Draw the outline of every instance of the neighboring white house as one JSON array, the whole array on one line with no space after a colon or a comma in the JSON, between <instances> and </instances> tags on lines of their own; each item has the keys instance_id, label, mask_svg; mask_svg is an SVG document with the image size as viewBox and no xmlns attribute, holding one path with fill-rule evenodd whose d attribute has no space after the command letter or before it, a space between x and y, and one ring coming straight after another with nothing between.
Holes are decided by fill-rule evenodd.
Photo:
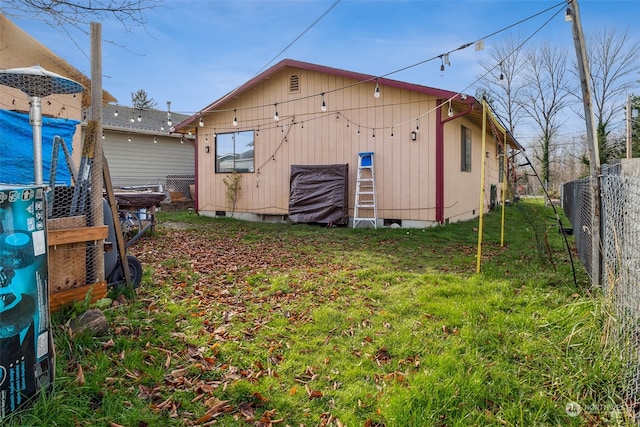
<instances>
[{"instance_id":1,"label":"neighboring white house","mask_svg":"<svg viewBox=\"0 0 640 427\"><path fill-rule=\"evenodd\" d=\"M110 169L113 186L121 188L159 187L167 191L179 191L189 198L189 185L194 184L194 149L195 137L172 132L172 126L189 116L155 109L140 109L110 104L103 107L102 127L103 131L102 147Z\"/></svg>"}]
</instances>

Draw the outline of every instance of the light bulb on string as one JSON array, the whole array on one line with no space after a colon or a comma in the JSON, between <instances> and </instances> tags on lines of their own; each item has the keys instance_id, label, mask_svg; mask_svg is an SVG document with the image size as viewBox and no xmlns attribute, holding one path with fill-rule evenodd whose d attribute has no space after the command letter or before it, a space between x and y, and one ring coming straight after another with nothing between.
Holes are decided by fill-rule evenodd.
<instances>
[{"instance_id":1,"label":"light bulb on string","mask_svg":"<svg viewBox=\"0 0 640 427\"><path fill-rule=\"evenodd\" d=\"M372 138L375 138L376 137L375 133L375 129L374 127L372 134Z\"/></svg>"},{"instance_id":2,"label":"light bulb on string","mask_svg":"<svg viewBox=\"0 0 640 427\"><path fill-rule=\"evenodd\" d=\"M119 114L117 108L114 112L114 117L118 117Z\"/></svg>"},{"instance_id":3,"label":"light bulb on string","mask_svg":"<svg viewBox=\"0 0 640 427\"><path fill-rule=\"evenodd\" d=\"M380 89L378 84L376 81L376 85L374 93L374 98L379 98L380 96Z\"/></svg>"},{"instance_id":4,"label":"light bulb on string","mask_svg":"<svg viewBox=\"0 0 640 427\"><path fill-rule=\"evenodd\" d=\"M137 121L140 122L142 121L142 118L140 114L139 114L137 118Z\"/></svg>"},{"instance_id":5,"label":"light bulb on string","mask_svg":"<svg viewBox=\"0 0 640 427\"><path fill-rule=\"evenodd\" d=\"M130 122L133 123L135 122L135 118L132 116L131 115Z\"/></svg>"},{"instance_id":6,"label":"light bulb on string","mask_svg":"<svg viewBox=\"0 0 640 427\"><path fill-rule=\"evenodd\" d=\"M234 127L237 127L238 126L238 122L235 108L234 110L234 116L233 121L232 123Z\"/></svg>"},{"instance_id":7,"label":"light bulb on string","mask_svg":"<svg viewBox=\"0 0 640 427\"><path fill-rule=\"evenodd\" d=\"M157 139L158 138L154 137L153 142L155 144L157 144Z\"/></svg>"},{"instance_id":8,"label":"light bulb on string","mask_svg":"<svg viewBox=\"0 0 640 427\"><path fill-rule=\"evenodd\" d=\"M160 128L161 131L163 131L165 130L164 122L163 120Z\"/></svg>"},{"instance_id":9,"label":"light bulb on string","mask_svg":"<svg viewBox=\"0 0 640 427\"><path fill-rule=\"evenodd\" d=\"M171 127L172 125L172 121L170 115L168 116L167 125Z\"/></svg>"},{"instance_id":10,"label":"light bulb on string","mask_svg":"<svg viewBox=\"0 0 640 427\"><path fill-rule=\"evenodd\" d=\"M440 55L441 62L440 71L443 72L445 71L444 60L442 55Z\"/></svg>"},{"instance_id":11,"label":"light bulb on string","mask_svg":"<svg viewBox=\"0 0 640 427\"><path fill-rule=\"evenodd\" d=\"M274 104L275 111L274 116L274 121L279 121L279 115L277 109L277 104L278 103Z\"/></svg>"},{"instance_id":12,"label":"light bulb on string","mask_svg":"<svg viewBox=\"0 0 640 427\"><path fill-rule=\"evenodd\" d=\"M393 139L394 137L394 131L392 126L391 131L390 138Z\"/></svg>"},{"instance_id":13,"label":"light bulb on string","mask_svg":"<svg viewBox=\"0 0 640 427\"><path fill-rule=\"evenodd\" d=\"M128 142L132 143L130 142L132 142L132 138L130 137L128 137Z\"/></svg>"},{"instance_id":14,"label":"light bulb on string","mask_svg":"<svg viewBox=\"0 0 640 427\"><path fill-rule=\"evenodd\" d=\"M416 125L415 130L416 134L419 133L419 120L420 119L416 118Z\"/></svg>"},{"instance_id":15,"label":"light bulb on string","mask_svg":"<svg viewBox=\"0 0 640 427\"><path fill-rule=\"evenodd\" d=\"M357 135L360 135L360 126L358 126Z\"/></svg>"},{"instance_id":16,"label":"light bulb on string","mask_svg":"<svg viewBox=\"0 0 640 427\"><path fill-rule=\"evenodd\" d=\"M499 80L504 80L504 77L502 65L503 65L501 61L500 66L500 71Z\"/></svg>"},{"instance_id":17,"label":"light bulb on string","mask_svg":"<svg viewBox=\"0 0 640 427\"><path fill-rule=\"evenodd\" d=\"M322 112L326 112L327 108L324 97L324 93L320 94L322 95L322 99L321 110Z\"/></svg>"},{"instance_id":18,"label":"light bulb on string","mask_svg":"<svg viewBox=\"0 0 640 427\"><path fill-rule=\"evenodd\" d=\"M453 115L453 111L451 103L451 100L449 100L448 115L448 117L452 117Z\"/></svg>"},{"instance_id":19,"label":"light bulb on string","mask_svg":"<svg viewBox=\"0 0 640 427\"><path fill-rule=\"evenodd\" d=\"M199 121L199 127L204 127L204 122L202 116Z\"/></svg>"}]
</instances>

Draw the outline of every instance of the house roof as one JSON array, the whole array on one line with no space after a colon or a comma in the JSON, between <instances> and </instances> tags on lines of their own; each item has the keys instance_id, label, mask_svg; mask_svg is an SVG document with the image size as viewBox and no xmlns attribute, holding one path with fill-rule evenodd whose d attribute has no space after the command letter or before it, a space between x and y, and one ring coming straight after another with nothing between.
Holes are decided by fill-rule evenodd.
<instances>
[{"instance_id":1,"label":"house roof","mask_svg":"<svg viewBox=\"0 0 640 427\"><path fill-rule=\"evenodd\" d=\"M472 96L436 88L361 73L310 63L289 59L285 59L259 74L245 83L207 106L174 127L177 132L184 131L204 114L220 108L230 100L239 96L253 87L284 69L288 67L295 68L322 73L355 80L359 82L375 82L380 86L391 87L427 95L437 98L446 100L450 99L464 108L467 103L471 120L482 120L482 104ZM511 146L522 150L522 147L508 131L507 138Z\"/></svg>"},{"instance_id":2,"label":"house roof","mask_svg":"<svg viewBox=\"0 0 640 427\"><path fill-rule=\"evenodd\" d=\"M0 14L0 39L3 43L0 47L0 68L19 68L39 65L47 70L61 75L82 84L85 89L83 93L83 105L90 105L90 89L91 83L90 78L86 76L9 20L6 16ZM103 91L103 102L117 102L116 98L107 91Z\"/></svg>"},{"instance_id":3,"label":"house roof","mask_svg":"<svg viewBox=\"0 0 640 427\"><path fill-rule=\"evenodd\" d=\"M124 131L130 133L140 133L160 135L175 135L172 131L172 127L168 122L168 115L167 111L154 109L142 109L129 107L118 105L110 104L103 106L102 123L103 129ZM174 123L183 121L189 116L171 112L171 118Z\"/></svg>"}]
</instances>

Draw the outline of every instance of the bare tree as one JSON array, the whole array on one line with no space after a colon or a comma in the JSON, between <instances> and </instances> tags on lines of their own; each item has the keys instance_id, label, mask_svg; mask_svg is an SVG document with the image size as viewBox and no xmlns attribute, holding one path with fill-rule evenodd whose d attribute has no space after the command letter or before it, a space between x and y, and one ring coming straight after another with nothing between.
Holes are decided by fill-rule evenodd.
<instances>
[{"instance_id":1,"label":"bare tree","mask_svg":"<svg viewBox=\"0 0 640 427\"><path fill-rule=\"evenodd\" d=\"M613 137L610 141L609 135L612 129L611 125L616 116L623 117L624 111L622 107L627 95L633 87L637 87L638 70L640 59L640 42L629 35L628 31L609 28L603 28L587 40L587 55L591 75L592 97L596 118L600 159L600 163L604 164L619 155L620 147Z\"/></svg>"},{"instance_id":2,"label":"bare tree","mask_svg":"<svg viewBox=\"0 0 640 427\"><path fill-rule=\"evenodd\" d=\"M162 0L93 0L89 1L83 0L1 0L0 5L0 12L8 16L26 15L33 19L40 20L54 26L64 26L68 25L78 28L86 28L91 21L99 21L114 18L118 20L128 29L134 26L143 26L147 23L142 12L157 7L162 4Z\"/></svg>"},{"instance_id":3,"label":"bare tree","mask_svg":"<svg viewBox=\"0 0 640 427\"><path fill-rule=\"evenodd\" d=\"M561 119L561 113L570 105L571 93L568 83L567 53L565 49L551 46L549 42L545 42L539 47L530 49L525 54L525 68L526 72L525 85L517 101L525 114L539 133L539 144L536 148L536 156L541 165L543 182L548 183L550 179L550 165L553 146L557 132L563 123Z\"/></svg>"},{"instance_id":4,"label":"bare tree","mask_svg":"<svg viewBox=\"0 0 640 427\"><path fill-rule=\"evenodd\" d=\"M515 133L516 126L523 116L523 110L521 104L517 102L524 85L523 75L525 70L525 63L521 48L522 42L510 37L504 43L494 46L489 52L489 57L480 61L484 73L481 81L486 89L476 92L488 94L487 98L492 100L491 104L498 115L505 123L511 133Z\"/></svg>"}]
</instances>

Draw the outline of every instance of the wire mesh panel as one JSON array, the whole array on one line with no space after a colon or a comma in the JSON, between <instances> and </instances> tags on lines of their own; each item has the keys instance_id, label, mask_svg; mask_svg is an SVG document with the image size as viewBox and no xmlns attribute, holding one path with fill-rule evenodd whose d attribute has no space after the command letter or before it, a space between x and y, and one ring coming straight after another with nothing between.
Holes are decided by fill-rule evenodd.
<instances>
[{"instance_id":1,"label":"wire mesh panel","mask_svg":"<svg viewBox=\"0 0 640 427\"><path fill-rule=\"evenodd\" d=\"M637 401L640 396L640 245L640 178L628 176L606 175L602 178L602 232L603 288L613 304L616 321L615 338L621 352L621 358L625 364L625 389L631 401ZM636 420L640 422L640 413Z\"/></svg>"},{"instance_id":2,"label":"wire mesh panel","mask_svg":"<svg viewBox=\"0 0 640 427\"><path fill-rule=\"evenodd\" d=\"M600 213L600 238L602 267L602 289L607 300L611 305L614 317L613 328L610 335L613 339L608 343L617 349L625 370L623 384L628 402L637 402L640 398L640 244L640 177L613 175L611 168L608 175L600 177L601 206ZM589 178L566 184L563 188L563 206L566 214L573 225L576 238L576 247L579 257L591 276L591 228L590 183ZM640 413L637 407L633 407L637 424L640 425Z\"/></svg>"},{"instance_id":3,"label":"wire mesh panel","mask_svg":"<svg viewBox=\"0 0 640 427\"><path fill-rule=\"evenodd\" d=\"M566 215L573 227L575 238L575 244L579 259L585 267L588 275L592 278L592 237L591 235L593 227L591 212L591 182L590 177L568 183L563 186L563 196L562 205Z\"/></svg>"},{"instance_id":4,"label":"wire mesh panel","mask_svg":"<svg viewBox=\"0 0 640 427\"><path fill-rule=\"evenodd\" d=\"M175 174L176 175L166 175L166 189L171 193L173 192L182 194L186 200L191 200L192 198L190 190L190 186L193 186L195 183L195 175L191 174L183 174L179 175Z\"/></svg>"},{"instance_id":5,"label":"wire mesh panel","mask_svg":"<svg viewBox=\"0 0 640 427\"><path fill-rule=\"evenodd\" d=\"M49 180L50 188L47 196L48 208L48 225L51 230L78 229L104 224L102 205L95 207L91 197L95 190L102 196L103 186L101 174L92 174L91 170L94 166L92 153L84 148L81 162L77 170L72 162L58 163L57 159L52 163ZM50 280L50 288L53 293L104 280L102 267L98 265L97 257L104 257L102 242L96 239L95 241L77 242L59 245L52 248L50 260L53 276ZM60 184L55 176L60 168L69 168L73 178L70 184L64 183ZM59 144L66 144L63 140Z\"/></svg>"}]
</instances>

